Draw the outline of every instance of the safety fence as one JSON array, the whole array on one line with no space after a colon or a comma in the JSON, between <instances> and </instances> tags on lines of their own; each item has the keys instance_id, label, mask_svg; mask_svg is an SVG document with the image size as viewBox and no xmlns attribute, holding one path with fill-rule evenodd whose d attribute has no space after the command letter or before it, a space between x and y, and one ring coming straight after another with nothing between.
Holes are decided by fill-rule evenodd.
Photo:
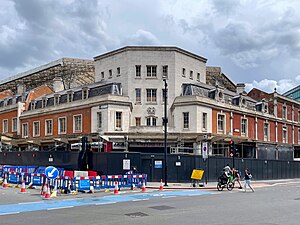
<instances>
[{"instance_id":1,"label":"safety fence","mask_svg":"<svg viewBox=\"0 0 300 225\"><path fill-rule=\"evenodd\" d=\"M54 179L49 179L44 175L45 167L41 168L41 167L33 169L34 168L27 168L11 166L2 166L1 176L3 180L6 179L9 184L20 184L24 181L26 185L30 186L43 186L45 183L50 186L51 189L58 189L63 190L67 193L70 191L82 191L106 189L115 188L116 184L118 185L118 188L124 188L141 187L147 184L147 174L114 175L104 175L98 176L95 171L81 171L88 176L73 176L77 172L64 170L61 168L59 168L59 176ZM29 171L35 171L33 172L27 172Z\"/></svg>"}]
</instances>

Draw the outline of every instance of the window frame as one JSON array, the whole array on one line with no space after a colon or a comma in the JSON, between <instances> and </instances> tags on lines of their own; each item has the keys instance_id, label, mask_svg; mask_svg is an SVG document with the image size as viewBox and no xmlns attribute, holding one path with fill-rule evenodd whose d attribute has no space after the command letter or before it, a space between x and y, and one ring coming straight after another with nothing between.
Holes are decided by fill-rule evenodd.
<instances>
[{"instance_id":1,"label":"window frame","mask_svg":"<svg viewBox=\"0 0 300 225\"><path fill-rule=\"evenodd\" d=\"M124 112L120 111L116 111L115 114L115 130L122 130L122 115L123 117L122 113Z\"/></svg>"},{"instance_id":2,"label":"window frame","mask_svg":"<svg viewBox=\"0 0 300 225\"><path fill-rule=\"evenodd\" d=\"M241 135L243 136L247 136L248 134L248 119L246 118L241 118Z\"/></svg>"},{"instance_id":3,"label":"window frame","mask_svg":"<svg viewBox=\"0 0 300 225\"><path fill-rule=\"evenodd\" d=\"M226 131L226 122L225 124L226 119L226 115L222 113L218 113L217 116L217 132L220 133L224 134ZM220 124L219 122L221 121L222 123L222 129L220 129ZM220 119L218 118L220 117ZM219 120L221 119L223 120Z\"/></svg>"},{"instance_id":4,"label":"window frame","mask_svg":"<svg viewBox=\"0 0 300 225\"><path fill-rule=\"evenodd\" d=\"M288 106L284 105L282 107L282 118L286 120L287 118L287 107Z\"/></svg>"},{"instance_id":5,"label":"window frame","mask_svg":"<svg viewBox=\"0 0 300 225\"><path fill-rule=\"evenodd\" d=\"M149 127L156 127L157 125L157 117L153 116L147 116L146 119L146 126Z\"/></svg>"},{"instance_id":6,"label":"window frame","mask_svg":"<svg viewBox=\"0 0 300 225\"><path fill-rule=\"evenodd\" d=\"M202 129L203 131L207 131L207 123L208 113L204 112L202 114Z\"/></svg>"},{"instance_id":7,"label":"window frame","mask_svg":"<svg viewBox=\"0 0 300 225\"><path fill-rule=\"evenodd\" d=\"M22 138L28 138L29 131L28 127L29 128L28 126L28 122L24 123L22 123ZM25 125L26 127L26 134L28 135L25 135Z\"/></svg>"},{"instance_id":8,"label":"window frame","mask_svg":"<svg viewBox=\"0 0 300 225\"><path fill-rule=\"evenodd\" d=\"M53 135L53 119L46 119L45 122L45 136L49 136ZM50 122L51 120L51 132L52 133L48 132L48 123L46 122Z\"/></svg>"},{"instance_id":9,"label":"window frame","mask_svg":"<svg viewBox=\"0 0 300 225\"><path fill-rule=\"evenodd\" d=\"M67 132L67 117L65 116L63 117L59 117L58 120L58 134L66 134ZM61 131L61 120L64 119L65 121L64 126L65 130L63 131Z\"/></svg>"},{"instance_id":10,"label":"window frame","mask_svg":"<svg viewBox=\"0 0 300 225\"><path fill-rule=\"evenodd\" d=\"M40 121L33 121L33 137L39 137L40 135ZM38 124L38 133L36 133L36 130L35 127L36 129L35 125Z\"/></svg>"},{"instance_id":11,"label":"window frame","mask_svg":"<svg viewBox=\"0 0 300 225\"><path fill-rule=\"evenodd\" d=\"M189 124L190 120L189 116L189 112L183 112L183 129L185 129L185 130L190 128Z\"/></svg>"},{"instance_id":12,"label":"window frame","mask_svg":"<svg viewBox=\"0 0 300 225\"><path fill-rule=\"evenodd\" d=\"M135 78L141 78L141 65L135 65Z\"/></svg>"},{"instance_id":13,"label":"window frame","mask_svg":"<svg viewBox=\"0 0 300 225\"><path fill-rule=\"evenodd\" d=\"M155 103L153 104L157 103L157 89L147 88L146 91L146 103L153 103L151 104ZM150 94L150 96L147 95ZM154 95L155 92L155 97ZM150 102L149 100L150 98Z\"/></svg>"},{"instance_id":14,"label":"window frame","mask_svg":"<svg viewBox=\"0 0 300 225\"><path fill-rule=\"evenodd\" d=\"M282 143L288 143L288 130L287 126L282 126Z\"/></svg>"},{"instance_id":15,"label":"window frame","mask_svg":"<svg viewBox=\"0 0 300 225\"><path fill-rule=\"evenodd\" d=\"M75 114L77 115L73 115L73 133L80 133L82 132L83 120L82 114ZM76 123L76 121L77 123L76 118L80 118L80 129L75 129L77 128Z\"/></svg>"},{"instance_id":16,"label":"window frame","mask_svg":"<svg viewBox=\"0 0 300 225\"><path fill-rule=\"evenodd\" d=\"M4 133L8 133L8 128L9 130L8 126L9 128L8 123L8 119L3 119L2 124L2 132Z\"/></svg>"},{"instance_id":17,"label":"window frame","mask_svg":"<svg viewBox=\"0 0 300 225\"><path fill-rule=\"evenodd\" d=\"M135 117L135 125L136 127L140 127L141 125L141 117Z\"/></svg>"},{"instance_id":18,"label":"window frame","mask_svg":"<svg viewBox=\"0 0 300 225\"><path fill-rule=\"evenodd\" d=\"M146 78L157 78L157 65L146 65Z\"/></svg>"},{"instance_id":19,"label":"window frame","mask_svg":"<svg viewBox=\"0 0 300 225\"><path fill-rule=\"evenodd\" d=\"M268 122L264 122L264 125L263 130L264 128L263 133L264 137L264 141L269 141L269 135L270 137L269 132L269 127L270 127Z\"/></svg>"},{"instance_id":20,"label":"window frame","mask_svg":"<svg viewBox=\"0 0 300 225\"><path fill-rule=\"evenodd\" d=\"M17 126L18 124L17 117L13 117L12 120L12 132L17 132L17 128L18 130ZM15 120L15 125L14 123Z\"/></svg>"},{"instance_id":21,"label":"window frame","mask_svg":"<svg viewBox=\"0 0 300 225\"><path fill-rule=\"evenodd\" d=\"M101 130L103 127L103 118L102 111L98 111L96 114L97 122L97 130Z\"/></svg>"},{"instance_id":22,"label":"window frame","mask_svg":"<svg viewBox=\"0 0 300 225\"><path fill-rule=\"evenodd\" d=\"M141 93L141 91L142 93L141 88L135 88L135 103L141 103L141 97L142 99ZM139 92L139 97L138 95Z\"/></svg>"},{"instance_id":23,"label":"window frame","mask_svg":"<svg viewBox=\"0 0 300 225\"><path fill-rule=\"evenodd\" d=\"M168 78L168 65L163 65L162 68L162 77L164 78Z\"/></svg>"}]
</instances>

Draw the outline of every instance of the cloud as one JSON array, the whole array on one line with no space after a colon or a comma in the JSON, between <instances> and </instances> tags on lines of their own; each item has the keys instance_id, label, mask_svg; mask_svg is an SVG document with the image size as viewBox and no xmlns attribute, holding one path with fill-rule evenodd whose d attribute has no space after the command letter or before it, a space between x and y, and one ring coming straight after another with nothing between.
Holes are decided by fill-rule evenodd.
<instances>
[{"instance_id":1,"label":"cloud","mask_svg":"<svg viewBox=\"0 0 300 225\"><path fill-rule=\"evenodd\" d=\"M151 32L140 29L136 31L136 33L130 36L123 41L123 45L159 45L159 41L157 37L153 34Z\"/></svg>"},{"instance_id":2,"label":"cloud","mask_svg":"<svg viewBox=\"0 0 300 225\"><path fill-rule=\"evenodd\" d=\"M251 89L256 88L264 91L268 93L269 93L273 92L275 88L278 93L282 94L295 87L299 85L300 85L300 75L299 75L294 78L296 79L282 79L278 81L265 79L258 81L255 80L251 83L246 83L246 90L248 93Z\"/></svg>"}]
</instances>

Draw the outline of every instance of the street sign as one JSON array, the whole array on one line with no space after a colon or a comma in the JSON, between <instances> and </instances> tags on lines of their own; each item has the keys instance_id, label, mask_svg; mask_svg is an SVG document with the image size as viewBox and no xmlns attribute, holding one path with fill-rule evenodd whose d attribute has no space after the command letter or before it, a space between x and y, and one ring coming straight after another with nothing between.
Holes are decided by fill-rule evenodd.
<instances>
[{"instance_id":1,"label":"street sign","mask_svg":"<svg viewBox=\"0 0 300 225\"><path fill-rule=\"evenodd\" d=\"M154 168L160 168L158 169L162 168L162 160L156 160L154 163Z\"/></svg>"},{"instance_id":2,"label":"street sign","mask_svg":"<svg viewBox=\"0 0 300 225\"><path fill-rule=\"evenodd\" d=\"M54 179L58 177L59 173L58 169L52 166L48 166L47 168L46 166L45 173L46 177L50 179Z\"/></svg>"},{"instance_id":3,"label":"street sign","mask_svg":"<svg viewBox=\"0 0 300 225\"><path fill-rule=\"evenodd\" d=\"M202 155L203 159L207 159L208 157L208 146L207 142L202 142Z\"/></svg>"}]
</instances>

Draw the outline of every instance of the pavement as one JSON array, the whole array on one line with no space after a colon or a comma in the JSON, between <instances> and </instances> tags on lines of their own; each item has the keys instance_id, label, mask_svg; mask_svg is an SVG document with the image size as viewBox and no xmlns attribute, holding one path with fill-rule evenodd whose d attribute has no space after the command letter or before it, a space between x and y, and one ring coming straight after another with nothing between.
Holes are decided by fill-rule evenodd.
<instances>
[{"instance_id":1,"label":"pavement","mask_svg":"<svg viewBox=\"0 0 300 225\"><path fill-rule=\"evenodd\" d=\"M194 183L181 183L167 182L167 187L163 181L163 189L201 189L212 190L212 189L216 190L217 186L217 182L208 182L206 183L202 181L195 185L192 184ZM290 179L270 180L253 180L251 181L251 185L255 188L266 187L271 186L293 184L300 184L300 178L295 178L297 179ZM159 188L161 184L160 182L147 182L147 188L152 189L159 189ZM236 189L239 186L236 181L235 185ZM244 181L242 179L241 182L242 186L244 185Z\"/></svg>"}]
</instances>

